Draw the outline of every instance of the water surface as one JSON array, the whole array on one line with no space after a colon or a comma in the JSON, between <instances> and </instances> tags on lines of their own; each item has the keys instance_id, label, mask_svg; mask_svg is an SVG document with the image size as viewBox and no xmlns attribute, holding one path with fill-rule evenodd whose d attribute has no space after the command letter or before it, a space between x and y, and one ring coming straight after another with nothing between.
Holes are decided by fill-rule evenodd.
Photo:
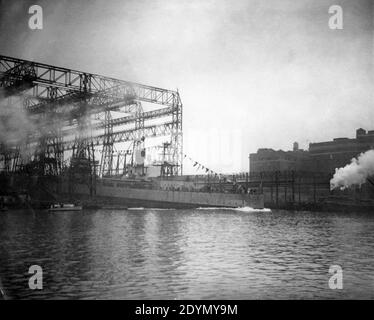
<instances>
[{"instance_id":1,"label":"water surface","mask_svg":"<svg viewBox=\"0 0 374 320\"><path fill-rule=\"evenodd\" d=\"M237 210L169 210L139 209L135 210L105 210L74 212L20 211L10 211L0 214L0 276L8 295L13 298L111 299L261 299L374 298L374 214L315 213L278 211L266 212L245 212ZM35 264L43 267L43 290L30 290L28 286L28 268ZM340 265L343 269L343 290L330 290L328 284L330 265Z\"/></svg>"}]
</instances>

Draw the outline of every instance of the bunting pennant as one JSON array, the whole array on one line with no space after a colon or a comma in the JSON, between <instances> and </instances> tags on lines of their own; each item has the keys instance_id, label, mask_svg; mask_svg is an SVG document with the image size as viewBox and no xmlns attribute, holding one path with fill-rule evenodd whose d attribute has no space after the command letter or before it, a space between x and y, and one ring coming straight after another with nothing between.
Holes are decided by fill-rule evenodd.
<instances>
[{"instance_id":1,"label":"bunting pennant","mask_svg":"<svg viewBox=\"0 0 374 320\"><path fill-rule=\"evenodd\" d=\"M221 180L222 175L218 173L217 173L210 169L206 167L197 161L194 160L190 157L185 154L184 153L184 158L188 158L192 163L193 161L193 167L196 167L196 170L201 170L199 169L205 170L205 173L211 174L215 176L216 177L218 176Z\"/></svg>"}]
</instances>

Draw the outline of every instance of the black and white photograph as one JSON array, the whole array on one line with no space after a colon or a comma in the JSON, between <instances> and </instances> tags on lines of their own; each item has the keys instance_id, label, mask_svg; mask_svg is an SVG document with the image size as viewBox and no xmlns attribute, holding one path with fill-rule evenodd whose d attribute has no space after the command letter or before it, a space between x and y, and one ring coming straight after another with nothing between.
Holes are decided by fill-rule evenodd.
<instances>
[{"instance_id":1,"label":"black and white photograph","mask_svg":"<svg viewBox=\"0 0 374 320\"><path fill-rule=\"evenodd\" d=\"M135 300L139 302L129 312L138 319L218 315L239 318L241 309L235 301L260 300L374 300L374 0L19 0L0 0L0 300ZM178 308L168 305L167 301L179 301Z\"/></svg>"}]
</instances>

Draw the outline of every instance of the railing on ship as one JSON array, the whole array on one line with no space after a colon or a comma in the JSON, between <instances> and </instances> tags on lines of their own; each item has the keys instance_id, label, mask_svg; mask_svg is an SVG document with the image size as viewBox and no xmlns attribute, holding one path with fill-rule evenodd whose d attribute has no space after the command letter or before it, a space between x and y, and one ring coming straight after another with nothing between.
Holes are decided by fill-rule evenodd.
<instances>
[{"instance_id":1,"label":"railing on ship","mask_svg":"<svg viewBox=\"0 0 374 320\"><path fill-rule=\"evenodd\" d=\"M329 182L332 176L331 174L323 173L296 171L275 171L271 172L242 173L222 175L189 175L169 177L164 177L156 179L122 179L119 177L104 178L101 183L105 186L123 188L127 187L145 189L159 189L172 191L201 192L234 193L262 193L264 189L269 188L276 190L282 188L289 189L293 194L297 188L307 187L312 190L323 189L329 190Z\"/></svg>"}]
</instances>

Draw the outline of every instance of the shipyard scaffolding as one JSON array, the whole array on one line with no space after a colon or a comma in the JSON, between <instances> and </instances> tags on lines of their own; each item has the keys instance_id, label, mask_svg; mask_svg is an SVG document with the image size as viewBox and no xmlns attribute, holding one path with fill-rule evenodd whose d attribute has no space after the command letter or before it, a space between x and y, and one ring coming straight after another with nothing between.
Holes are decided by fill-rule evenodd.
<instances>
[{"instance_id":1,"label":"shipyard scaffolding","mask_svg":"<svg viewBox=\"0 0 374 320\"><path fill-rule=\"evenodd\" d=\"M4 56L0 56L0 98L2 102L0 109L7 108L6 112L0 111L0 119L4 124L7 117L27 119L27 126L23 127L22 137L13 135L10 127L9 134L0 138L0 169L3 173L16 175L25 174L38 178L68 176L72 193L74 189L74 182L83 181L89 185L91 195L95 193L95 181L97 177L117 176L128 174L130 164L144 167L144 163L136 164L136 157L138 153L150 164L160 168L160 175L171 176L183 175L183 156L182 103L178 92L56 66ZM159 154L153 157L148 150L163 150ZM16 103L4 103L11 99L16 99Z\"/></svg>"}]
</instances>

